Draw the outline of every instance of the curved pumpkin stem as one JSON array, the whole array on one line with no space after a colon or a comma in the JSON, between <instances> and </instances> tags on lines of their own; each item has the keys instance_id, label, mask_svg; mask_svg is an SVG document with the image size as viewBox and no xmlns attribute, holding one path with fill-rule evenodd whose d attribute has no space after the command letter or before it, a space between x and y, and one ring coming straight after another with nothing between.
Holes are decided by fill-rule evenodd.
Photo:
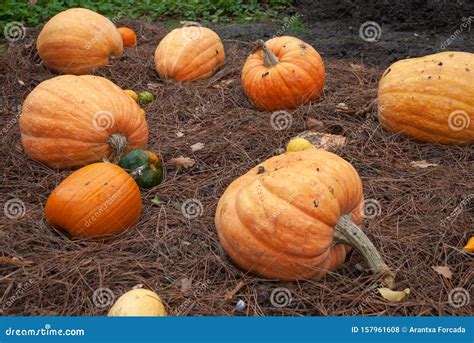
<instances>
[{"instance_id":1,"label":"curved pumpkin stem","mask_svg":"<svg viewBox=\"0 0 474 343\"><path fill-rule=\"evenodd\" d=\"M108 142L114 155L116 161L117 163L120 159L122 154L127 145L127 140L125 136L119 133L115 133L109 136Z\"/></svg>"},{"instance_id":2,"label":"curved pumpkin stem","mask_svg":"<svg viewBox=\"0 0 474 343\"><path fill-rule=\"evenodd\" d=\"M182 21L183 27L189 27L193 26L196 27L201 27L202 25L200 23L192 21Z\"/></svg>"},{"instance_id":3,"label":"curved pumpkin stem","mask_svg":"<svg viewBox=\"0 0 474 343\"><path fill-rule=\"evenodd\" d=\"M395 273L390 270L390 269L383 260L376 248L363 231L356 225L352 221L348 215L342 215L335 227L334 238L357 249L363 256L372 271L379 273L382 277L384 283L390 288L394 288L395 278Z\"/></svg>"},{"instance_id":4,"label":"curved pumpkin stem","mask_svg":"<svg viewBox=\"0 0 474 343\"><path fill-rule=\"evenodd\" d=\"M278 64L280 62L277 56L272 52L268 49L263 40L260 39L256 41L256 50L261 49L263 50L264 58L264 66L268 68Z\"/></svg>"}]
</instances>

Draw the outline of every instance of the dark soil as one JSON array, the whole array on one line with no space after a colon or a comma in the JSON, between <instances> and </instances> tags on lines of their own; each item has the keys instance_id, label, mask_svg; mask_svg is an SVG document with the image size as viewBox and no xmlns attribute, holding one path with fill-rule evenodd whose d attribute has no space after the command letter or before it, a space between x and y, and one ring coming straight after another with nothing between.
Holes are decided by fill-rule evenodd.
<instances>
[{"instance_id":1,"label":"dark soil","mask_svg":"<svg viewBox=\"0 0 474 343\"><path fill-rule=\"evenodd\" d=\"M9 46L8 53L0 55L1 113L2 134L0 155L1 205L12 199L20 199L25 205L24 215L16 219L0 217L0 255L32 261L21 266L0 265L0 313L4 315L105 315L110 305L110 297L117 297L138 284L156 291L163 299L171 315L474 315L472 301L457 309L448 298L456 287L472 294L473 259L461 249L473 232L474 150L472 146L445 146L418 142L383 130L377 122L375 104L378 80L387 63L398 57L425 53L426 46L438 46L445 36L426 29L430 44L410 31L385 29L380 42L366 43L358 37L358 25L345 18L327 19L328 13L322 13L326 22L312 22L301 36L320 50L324 57L327 75L326 89L322 100L291 111L292 123L288 129L278 132L271 127L271 113L256 110L246 98L239 79L242 66L254 39L273 36L279 25L235 25L218 28L226 48L226 65L208 80L182 85L160 80L154 68L153 51L166 33L164 26L127 22L139 35L139 46L126 51L122 58L96 74L109 78L123 88L150 91L157 95L156 101L145 106L150 134L148 149L162 153L167 175L163 184L142 193L143 210L139 223L118 237L106 243L73 239L49 227L42 211L48 195L71 171L55 171L29 159L22 150L18 122L18 107L30 91L43 80L55 76L42 65L34 46L37 30L30 30L25 40ZM411 288L411 295L402 303L387 303L374 289L378 283L365 269L360 254L353 252L341 269L320 279L285 282L264 279L240 270L221 248L214 225L214 216L217 200L232 180L283 148L290 138L307 129L310 118L322 121L322 132L345 135L349 141L337 153L353 164L360 174L364 184L365 198L380 203L378 214L366 220L364 229L385 260L397 273L397 289ZM180 205L189 199L199 200L203 207L202 214L194 219L184 217ZM275 288L287 288L292 300L280 309L269 300ZM196 165L189 169L177 169L168 162L179 155L196 159ZM454 274L450 280L436 273L431 266L448 266ZM425 169L415 168L410 163L421 159L437 165ZM205 149L192 153L190 146L199 142L205 143ZM235 304L240 298L247 304L243 311L235 312ZM229 301L226 296L240 281L242 286ZM469 51L464 34L455 41ZM406 39L395 54L388 49ZM347 104L347 110L337 109L340 103ZM158 204L151 202L156 196L160 200Z\"/></svg>"}]
</instances>

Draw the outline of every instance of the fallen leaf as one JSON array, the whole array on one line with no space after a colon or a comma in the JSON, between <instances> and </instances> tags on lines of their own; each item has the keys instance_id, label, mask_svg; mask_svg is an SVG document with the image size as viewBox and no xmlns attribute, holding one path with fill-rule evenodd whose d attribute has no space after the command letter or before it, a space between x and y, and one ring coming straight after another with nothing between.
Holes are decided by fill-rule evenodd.
<instances>
[{"instance_id":1,"label":"fallen leaf","mask_svg":"<svg viewBox=\"0 0 474 343\"><path fill-rule=\"evenodd\" d=\"M157 196L156 196L150 201L154 204L159 205L166 203L167 202L163 200Z\"/></svg>"},{"instance_id":2,"label":"fallen leaf","mask_svg":"<svg viewBox=\"0 0 474 343\"><path fill-rule=\"evenodd\" d=\"M324 128L324 124L322 121L312 118L308 118L306 122L307 127L311 129L320 129Z\"/></svg>"},{"instance_id":3,"label":"fallen leaf","mask_svg":"<svg viewBox=\"0 0 474 343\"><path fill-rule=\"evenodd\" d=\"M445 266L431 266L431 268L439 274L448 279L451 279L453 274L449 267Z\"/></svg>"},{"instance_id":4,"label":"fallen leaf","mask_svg":"<svg viewBox=\"0 0 474 343\"><path fill-rule=\"evenodd\" d=\"M139 289L143 288L144 285L142 284L138 284L134 286L133 285L132 289Z\"/></svg>"},{"instance_id":5,"label":"fallen leaf","mask_svg":"<svg viewBox=\"0 0 474 343\"><path fill-rule=\"evenodd\" d=\"M336 151L345 145L346 139L344 136L329 134L308 130L310 131L304 131L297 136L308 140L314 147L332 152Z\"/></svg>"},{"instance_id":6,"label":"fallen leaf","mask_svg":"<svg viewBox=\"0 0 474 343\"><path fill-rule=\"evenodd\" d=\"M18 83L23 86L25 85L25 82L21 80L18 80Z\"/></svg>"},{"instance_id":7,"label":"fallen leaf","mask_svg":"<svg viewBox=\"0 0 474 343\"><path fill-rule=\"evenodd\" d=\"M378 288L378 290L382 297L387 300L391 302L398 302L404 299L406 296L410 294L410 289L408 288L402 291L394 291L388 288Z\"/></svg>"},{"instance_id":8,"label":"fallen leaf","mask_svg":"<svg viewBox=\"0 0 474 343\"><path fill-rule=\"evenodd\" d=\"M185 168L189 168L195 165L195 160L188 157L187 157L180 156L176 158L172 158L169 162L174 166L177 168L183 167Z\"/></svg>"},{"instance_id":9,"label":"fallen leaf","mask_svg":"<svg viewBox=\"0 0 474 343\"><path fill-rule=\"evenodd\" d=\"M200 142L196 143L192 145L191 146L191 150L194 152L202 150L205 146L205 144Z\"/></svg>"},{"instance_id":10,"label":"fallen leaf","mask_svg":"<svg viewBox=\"0 0 474 343\"><path fill-rule=\"evenodd\" d=\"M12 266L17 266L19 267L23 266L27 266L33 264L33 261L27 260L23 260L16 257L6 256L0 256L0 264Z\"/></svg>"},{"instance_id":11,"label":"fallen leaf","mask_svg":"<svg viewBox=\"0 0 474 343\"><path fill-rule=\"evenodd\" d=\"M468 252L474 253L474 236L472 236L468 241L466 245L464 246L464 250Z\"/></svg>"},{"instance_id":12,"label":"fallen leaf","mask_svg":"<svg viewBox=\"0 0 474 343\"><path fill-rule=\"evenodd\" d=\"M430 163L425 160L420 160L422 161L414 161L410 162L410 164L412 167L424 169L430 167L435 167L440 165L434 163Z\"/></svg>"},{"instance_id":13,"label":"fallen leaf","mask_svg":"<svg viewBox=\"0 0 474 343\"><path fill-rule=\"evenodd\" d=\"M188 278L184 278L180 280L180 287L181 293L186 294L188 293L192 286L192 280Z\"/></svg>"}]
</instances>

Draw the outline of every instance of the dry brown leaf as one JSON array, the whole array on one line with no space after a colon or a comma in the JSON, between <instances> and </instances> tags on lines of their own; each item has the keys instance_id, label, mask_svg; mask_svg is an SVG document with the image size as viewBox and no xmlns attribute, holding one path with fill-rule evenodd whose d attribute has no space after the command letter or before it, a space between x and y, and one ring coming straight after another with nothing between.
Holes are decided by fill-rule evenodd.
<instances>
[{"instance_id":1,"label":"dry brown leaf","mask_svg":"<svg viewBox=\"0 0 474 343\"><path fill-rule=\"evenodd\" d=\"M20 266L27 266L33 264L33 261L27 260L23 260L16 257L6 256L0 256L0 264L5 265L22 267Z\"/></svg>"},{"instance_id":2,"label":"dry brown leaf","mask_svg":"<svg viewBox=\"0 0 474 343\"><path fill-rule=\"evenodd\" d=\"M431 268L439 274L448 279L451 279L453 274L449 267L447 266L431 266Z\"/></svg>"},{"instance_id":3,"label":"dry brown leaf","mask_svg":"<svg viewBox=\"0 0 474 343\"><path fill-rule=\"evenodd\" d=\"M312 118L308 118L306 122L307 127L311 129L320 129L324 128L324 124L322 121Z\"/></svg>"},{"instance_id":4,"label":"dry brown leaf","mask_svg":"<svg viewBox=\"0 0 474 343\"><path fill-rule=\"evenodd\" d=\"M315 147L321 149L332 152L336 151L345 145L346 139L344 136L329 134L308 130L310 131L304 131L297 136L307 140Z\"/></svg>"},{"instance_id":5,"label":"dry brown leaf","mask_svg":"<svg viewBox=\"0 0 474 343\"><path fill-rule=\"evenodd\" d=\"M387 300L391 302L398 302L404 299L406 296L410 294L410 289L408 288L402 291L394 291L388 288L378 288L378 290L382 297Z\"/></svg>"},{"instance_id":6,"label":"dry brown leaf","mask_svg":"<svg viewBox=\"0 0 474 343\"><path fill-rule=\"evenodd\" d=\"M440 165L434 163L430 163L425 160L420 160L422 161L414 161L410 162L410 164L412 167L424 169L430 167L435 167Z\"/></svg>"},{"instance_id":7,"label":"dry brown leaf","mask_svg":"<svg viewBox=\"0 0 474 343\"><path fill-rule=\"evenodd\" d=\"M183 167L184 168L189 168L195 165L196 161L193 159L188 157L180 156L176 158L172 158L170 161L171 164L177 168Z\"/></svg>"}]
</instances>

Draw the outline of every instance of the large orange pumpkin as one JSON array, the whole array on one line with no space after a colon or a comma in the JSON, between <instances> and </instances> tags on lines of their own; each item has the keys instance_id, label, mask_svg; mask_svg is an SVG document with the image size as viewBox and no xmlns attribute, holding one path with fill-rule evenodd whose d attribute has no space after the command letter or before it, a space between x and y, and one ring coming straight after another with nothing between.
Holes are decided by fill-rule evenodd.
<instances>
[{"instance_id":1,"label":"large orange pumpkin","mask_svg":"<svg viewBox=\"0 0 474 343\"><path fill-rule=\"evenodd\" d=\"M256 49L247 59L244 65L241 78L244 90L250 99L258 108L270 111L295 108L304 103L315 100L321 96L324 87L325 71L323 62L319 54L313 47L297 38L286 36L269 39L265 43L261 40L257 41Z\"/></svg>"},{"instance_id":2,"label":"large orange pumpkin","mask_svg":"<svg viewBox=\"0 0 474 343\"><path fill-rule=\"evenodd\" d=\"M111 163L100 162L89 165L78 170L71 174L56 187L48 198L45 208L45 215L49 224L60 230L66 231L73 236L80 237L97 237L118 234L137 222L141 212L142 205L140 192L134 180L121 168Z\"/></svg>"},{"instance_id":3,"label":"large orange pumpkin","mask_svg":"<svg viewBox=\"0 0 474 343\"><path fill-rule=\"evenodd\" d=\"M394 277L371 242L358 226L363 221L363 193L361 180L352 165L336 155L320 149L310 149L303 151L288 153L268 159L231 183L218 202L215 219L215 223L222 245L233 260L245 270L252 271L270 279L293 280L320 277L342 265L350 248L349 244L360 250L371 268L384 274L388 284L392 284Z\"/></svg>"},{"instance_id":4,"label":"large orange pumpkin","mask_svg":"<svg viewBox=\"0 0 474 343\"><path fill-rule=\"evenodd\" d=\"M224 47L218 35L210 29L192 23L184 25L184 27L173 30L164 37L159 44L155 52L155 62L157 71L163 79L172 79L183 82L188 82L200 79L205 79L209 77L223 64L225 57Z\"/></svg>"},{"instance_id":5,"label":"large orange pumpkin","mask_svg":"<svg viewBox=\"0 0 474 343\"><path fill-rule=\"evenodd\" d=\"M393 64L384 72L379 84L378 98L379 120L384 127L396 133L402 133L421 141L435 142L449 144L466 144L474 142L474 54L465 52L444 52L417 58L404 59Z\"/></svg>"},{"instance_id":6,"label":"large orange pumpkin","mask_svg":"<svg viewBox=\"0 0 474 343\"><path fill-rule=\"evenodd\" d=\"M148 137L147 125L141 109L131 97L115 84L105 78L88 75L79 76L69 75L62 75L42 82L30 93L24 102L20 119L21 139L25 151L30 158L44 163L53 168L64 168L81 166L107 158L118 158L126 151L145 147Z\"/></svg>"},{"instance_id":7,"label":"large orange pumpkin","mask_svg":"<svg viewBox=\"0 0 474 343\"><path fill-rule=\"evenodd\" d=\"M115 25L107 18L97 13L87 9L79 8L73 8L65 11L61 12L53 17L47 22L38 36L37 45L38 53L47 67L52 70L65 74L74 74L78 75L90 73L100 68L109 64L109 59L122 56L123 46L122 39Z\"/></svg>"}]
</instances>

